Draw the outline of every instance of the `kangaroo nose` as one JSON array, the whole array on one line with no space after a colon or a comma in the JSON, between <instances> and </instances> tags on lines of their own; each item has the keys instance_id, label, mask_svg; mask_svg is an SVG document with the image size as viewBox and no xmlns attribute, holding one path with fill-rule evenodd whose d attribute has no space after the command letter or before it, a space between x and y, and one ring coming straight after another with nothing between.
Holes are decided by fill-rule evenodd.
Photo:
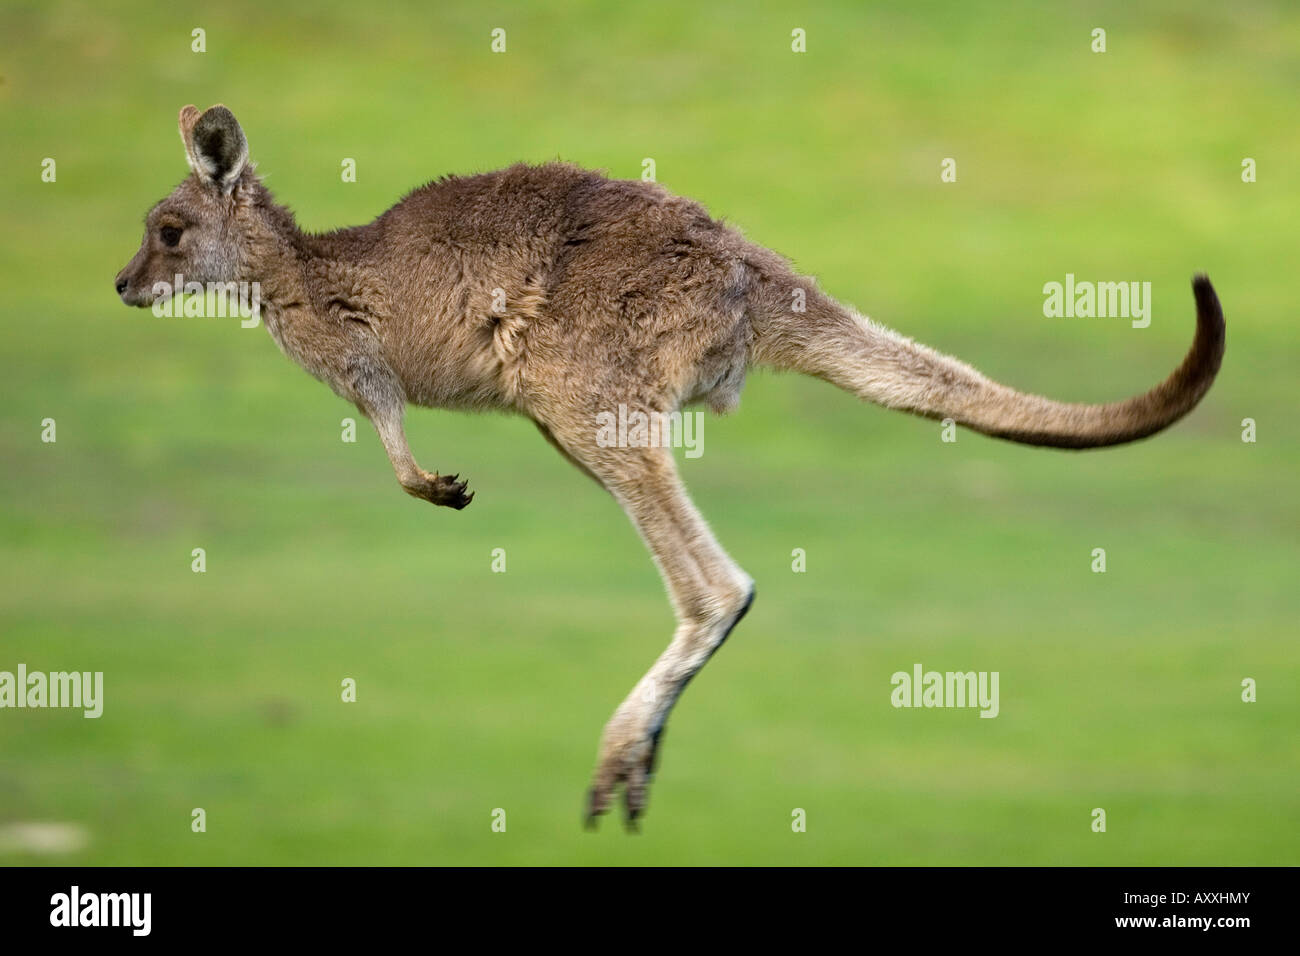
<instances>
[{"instance_id":1,"label":"kangaroo nose","mask_svg":"<svg viewBox=\"0 0 1300 956\"><path fill-rule=\"evenodd\" d=\"M120 295L124 292L127 287L128 283L126 279L121 277L118 277L115 282L115 286L116 292Z\"/></svg>"}]
</instances>

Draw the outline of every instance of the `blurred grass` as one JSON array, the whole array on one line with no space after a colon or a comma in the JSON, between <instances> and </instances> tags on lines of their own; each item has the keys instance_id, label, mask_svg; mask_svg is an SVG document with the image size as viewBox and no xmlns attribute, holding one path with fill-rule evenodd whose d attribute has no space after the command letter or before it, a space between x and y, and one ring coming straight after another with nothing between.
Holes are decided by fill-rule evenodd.
<instances>
[{"instance_id":1,"label":"blurred grass","mask_svg":"<svg viewBox=\"0 0 1300 956\"><path fill-rule=\"evenodd\" d=\"M5 863L545 863L1296 864L1298 855L1297 456L1294 287L1300 14L1289 3L905 4L464 4L234 3L219 6L9 2L0 13L0 257L5 332L0 338L0 668L104 670L106 713L0 711L0 820L77 822L92 842L73 857L8 855ZM632 178L652 156L660 179L794 260L839 298L1014 385L1076 401L1112 399L1151 385L1174 366L1191 336L1190 272L1209 270L1229 314L1229 353L1218 384L1192 418L1148 444L1082 456L1013 447L968 434L942 445L935 425L883 412L810 380L754 374L737 416L707 421L704 457L682 465L700 508L760 588L755 610L675 711L644 834L583 833L577 823L600 726L670 636L671 618L649 558L616 506L517 420L413 410L411 440L425 466L468 475L479 496L463 514L425 508L403 496L364 421L355 446L339 442L339 419L356 413L284 360L263 333L212 320L163 320L119 306L109 283L138 245L140 215L185 173L174 115L184 103L231 105L271 186L311 230L365 221L430 177L558 157ZM919 661L929 668L1001 671L1002 715L891 709L888 676ZM1043 319L1041 286L1065 276L1153 281L1154 323ZM1109 573L1089 573L1091 548L1107 548ZM958 183L938 183L944 156L958 159ZM358 680L358 703L339 703L342 677ZM1239 702L1243 677L1259 681L1259 703ZM1109 53L1089 52L1093 27L1107 28ZM1238 440L1243 417L1259 421L1258 444ZM189 832L191 807L206 808L208 833ZM1243 156L1259 161L1258 183L1239 181ZM508 53L488 52L495 26L507 28ZM794 26L808 31L808 53L789 52ZM190 573L192 548L207 549L207 574ZM44 417L58 420L57 444L39 442ZM1110 815L1105 836L1088 829L1096 806ZM189 52L192 28L207 30L207 53ZM340 182L342 158L357 159L358 182ZM42 158L57 159L57 183L40 182ZM794 547L807 550L808 573L790 573ZM790 832L794 807L808 811L808 833ZM489 573L496 547L507 550L508 573ZM508 811L506 834L489 829L495 807Z\"/></svg>"}]
</instances>

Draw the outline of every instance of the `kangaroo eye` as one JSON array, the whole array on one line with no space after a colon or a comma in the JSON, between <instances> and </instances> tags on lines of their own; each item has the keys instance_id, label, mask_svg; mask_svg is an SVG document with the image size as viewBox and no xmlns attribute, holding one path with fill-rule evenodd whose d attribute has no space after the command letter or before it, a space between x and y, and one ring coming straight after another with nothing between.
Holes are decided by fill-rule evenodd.
<instances>
[{"instance_id":1,"label":"kangaroo eye","mask_svg":"<svg viewBox=\"0 0 1300 956\"><path fill-rule=\"evenodd\" d=\"M166 226L161 229L160 235L163 242L166 246L175 247L179 242L182 230L178 227L170 226Z\"/></svg>"}]
</instances>

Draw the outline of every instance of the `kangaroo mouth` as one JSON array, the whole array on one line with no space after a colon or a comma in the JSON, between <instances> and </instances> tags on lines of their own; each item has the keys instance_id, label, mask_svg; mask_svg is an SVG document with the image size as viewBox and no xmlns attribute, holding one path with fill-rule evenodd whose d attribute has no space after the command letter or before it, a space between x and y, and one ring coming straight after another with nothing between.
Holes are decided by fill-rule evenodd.
<instances>
[{"instance_id":1,"label":"kangaroo mouth","mask_svg":"<svg viewBox=\"0 0 1300 956\"><path fill-rule=\"evenodd\" d=\"M174 292L170 293L165 296L156 295L150 288L129 287L120 293L120 298L126 306L138 308L148 308L159 302L168 300L174 297Z\"/></svg>"}]
</instances>

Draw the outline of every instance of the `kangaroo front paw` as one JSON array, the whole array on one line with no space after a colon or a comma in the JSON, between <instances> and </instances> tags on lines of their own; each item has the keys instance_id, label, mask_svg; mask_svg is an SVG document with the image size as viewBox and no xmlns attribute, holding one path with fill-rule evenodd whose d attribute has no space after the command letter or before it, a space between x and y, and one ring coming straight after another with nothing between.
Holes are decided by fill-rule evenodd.
<instances>
[{"instance_id":1,"label":"kangaroo front paw","mask_svg":"<svg viewBox=\"0 0 1300 956\"><path fill-rule=\"evenodd\" d=\"M467 483L458 479L458 475L446 476L424 472L402 481L402 487L408 494L437 505L449 507L459 510L467 506L472 500L474 496L473 492L466 494Z\"/></svg>"},{"instance_id":2,"label":"kangaroo front paw","mask_svg":"<svg viewBox=\"0 0 1300 956\"><path fill-rule=\"evenodd\" d=\"M466 494L467 481L458 480L458 475L446 476L437 475L434 482L434 494L429 500L435 504L459 510L467 506L472 500L474 496L473 492Z\"/></svg>"}]
</instances>

